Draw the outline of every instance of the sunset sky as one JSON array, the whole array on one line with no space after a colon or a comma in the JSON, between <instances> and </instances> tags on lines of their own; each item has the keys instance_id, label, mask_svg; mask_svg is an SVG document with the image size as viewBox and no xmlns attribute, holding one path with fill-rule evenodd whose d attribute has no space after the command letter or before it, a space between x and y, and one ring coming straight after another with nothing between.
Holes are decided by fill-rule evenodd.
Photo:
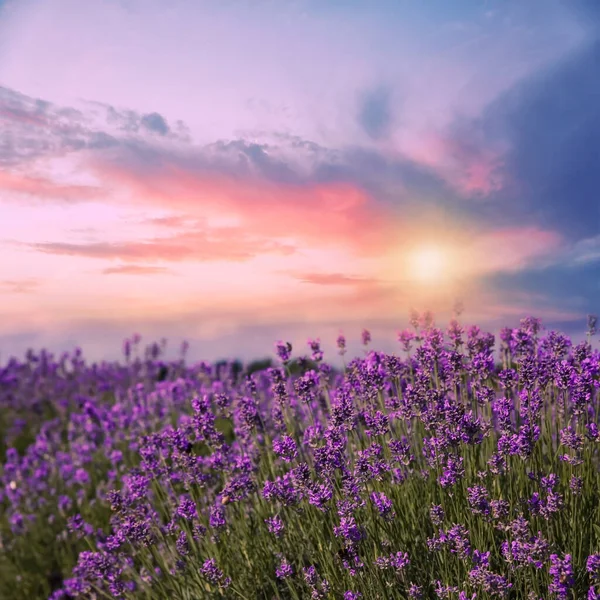
<instances>
[{"instance_id":1,"label":"sunset sky","mask_svg":"<svg viewBox=\"0 0 600 600\"><path fill-rule=\"evenodd\" d=\"M304 354L308 337L319 337L331 352L341 330L357 350L362 327L372 329L374 348L396 350L396 332L406 326L410 308L432 310L444 325L457 298L465 304L464 321L495 330L532 313L549 326L580 337L588 313L600 312L600 3L595 0L169 0L0 0L0 362L31 347L63 351L80 345L90 359L119 358L122 339L138 331L147 343L167 336L173 352L187 338L194 359L252 358L271 354L276 339L290 340Z\"/></svg>"}]
</instances>

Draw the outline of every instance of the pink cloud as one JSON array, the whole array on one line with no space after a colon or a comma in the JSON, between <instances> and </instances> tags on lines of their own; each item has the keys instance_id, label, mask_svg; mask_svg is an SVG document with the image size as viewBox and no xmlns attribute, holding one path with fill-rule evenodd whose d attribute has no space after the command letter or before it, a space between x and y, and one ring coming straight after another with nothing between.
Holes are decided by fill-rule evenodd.
<instances>
[{"instance_id":1,"label":"pink cloud","mask_svg":"<svg viewBox=\"0 0 600 600\"><path fill-rule=\"evenodd\" d=\"M123 265L114 267L110 267L102 270L102 273L106 275L114 274L135 275L147 275L168 273L172 272L168 269L163 267L130 264L128 265Z\"/></svg>"},{"instance_id":2,"label":"pink cloud","mask_svg":"<svg viewBox=\"0 0 600 600\"><path fill-rule=\"evenodd\" d=\"M478 160L474 160L466 165L463 172L458 175L455 180L451 180L453 184L459 192L467 196L479 194L486 196L495 191L499 191L503 187L503 183L502 179L498 173L498 168L500 164L497 158L490 156L488 157L482 157Z\"/></svg>"},{"instance_id":3,"label":"pink cloud","mask_svg":"<svg viewBox=\"0 0 600 600\"><path fill-rule=\"evenodd\" d=\"M78 201L94 199L101 196L102 190L96 187L70 184L66 185L57 183L46 178L38 177L33 177L5 171L0 171L0 190L22 194L26 194L40 198L48 198L69 201Z\"/></svg>"},{"instance_id":4,"label":"pink cloud","mask_svg":"<svg viewBox=\"0 0 600 600\"><path fill-rule=\"evenodd\" d=\"M376 253L385 247L393 228L389 214L358 187L344 183L299 185L269 182L253 177L242 179L219 174L196 173L173 164L157 165L139 172L122 164L95 161L91 166L97 176L117 188L128 190L134 202L186 213L195 218L224 217L236 221L239 226L260 239L292 239L300 244L350 247L365 254Z\"/></svg>"},{"instance_id":5,"label":"pink cloud","mask_svg":"<svg viewBox=\"0 0 600 600\"><path fill-rule=\"evenodd\" d=\"M376 280L366 278L349 276L339 273L307 273L296 276L301 282L305 283L328 286L335 286L340 285L349 286L353 286L366 283L371 283Z\"/></svg>"},{"instance_id":6,"label":"pink cloud","mask_svg":"<svg viewBox=\"0 0 600 600\"><path fill-rule=\"evenodd\" d=\"M129 261L152 261L159 260L174 262L190 260L199 262L216 260L245 261L259 254L272 253L288 254L294 251L292 247L273 241L256 239L235 228L224 228L208 232L204 231L188 232L167 238L156 238L152 240L113 243L101 242L81 244L58 242L37 243L31 245L34 249L47 254L79 256L90 258Z\"/></svg>"},{"instance_id":7,"label":"pink cloud","mask_svg":"<svg viewBox=\"0 0 600 600\"><path fill-rule=\"evenodd\" d=\"M135 204L183 213L186 218L176 216L160 218L155 223L184 228L186 223L201 222L224 218L234 225L198 232L183 232L174 237L152 241L156 246L130 246L129 254L121 248L119 257L135 261L139 256L152 257L179 255L176 260L210 260L211 256L234 260L269 252L284 253L296 250L335 248L365 258L381 259L392 247L404 244L443 240L453 227L447 224L415 223L401 220L398 213L377 202L361 189L348 183L306 184L273 183L248 174L242 178L222 173L195 172L166 158L153 167L96 159L90 164L93 172L115 190L127 192ZM562 240L559 234L534 227L519 227L481 231L473 224L461 223L449 239L451 248L468 253L459 270L472 275L518 269L560 249ZM452 181L466 193L488 193L499 186L492 159L456 143L457 152L466 158L466 166L461 173L453 173ZM453 147L454 141L431 137L433 151L432 164ZM332 285L350 282L332 269L333 275L322 276L312 273L307 281ZM105 255L117 256L113 247L105 249Z\"/></svg>"},{"instance_id":8,"label":"pink cloud","mask_svg":"<svg viewBox=\"0 0 600 600\"><path fill-rule=\"evenodd\" d=\"M38 243L31 245L38 251L49 254L72 256L81 256L89 258L146 261L162 260L169 261L180 261L192 256L193 250L185 245L170 243L166 241L164 243L138 242L111 243L103 242L84 244L65 243L61 242Z\"/></svg>"},{"instance_id":9,"label":"pink cloud","mask_svg":"<svg viewBox=\"0 0 600 600\"><path fill-rule=\"evenodd\" d=\"M563 241L562 236L556 232L544 230L534 227L524 227L522 228L509 228L487 231L475 237L468 248L468 252L474 256L478 257L477 261L485 271L491 271L518 270L539 259L553 254L561 249Z\"/></svg>"},{"instance_id":10,"label":"pink cloud","mask_svg":"<svg viewBox=\"0 0 600 600\"><path fill-rule=\"evenodd\" d=\"M488 195L503 188L506 184L505 176L500 170L502 166L502 152L496 149L484 147L480 144L466 142L448 135L433 133L410 141L403 150L404 154L413 161L428 167L435 171L453 188L462 195L468 197L476 195Z\"/></svg>"},{"instance_id":11,"label":"pink cloud","mask_svg":"<svg viewBox=\"0 0 600 600\"><path fill-rule=\"evenodd\" d=\"M19 294L29 294L35 292L41 283L34 279L24 279L22 280L0 280L0 290L6 293Z\"/></svg>"},{"instance_id":12,"label":"pink cloud","mask_svg":"<svg viewBox=\"0 0 600 600\"><path fill-rule=\"evenodd\" d=\"M182 215L169 215L171 216L151 218L146 221L148 224L168 228L173 228L177 229L186 227L190 223L189 219Z\"/></svg>"}]
</instances>

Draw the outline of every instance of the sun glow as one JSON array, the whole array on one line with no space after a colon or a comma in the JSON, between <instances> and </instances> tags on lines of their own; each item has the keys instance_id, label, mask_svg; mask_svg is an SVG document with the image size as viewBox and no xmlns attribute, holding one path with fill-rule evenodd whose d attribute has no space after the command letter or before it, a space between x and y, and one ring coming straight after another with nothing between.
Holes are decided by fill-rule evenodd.
<instances>
[{"instance_id":1,"label":"sun glow","mask_svg":"<svg viewBox=\"0 0 600 600\"><path fill-rule=\"evenodd\" d=\"M448 255L442 248L435 246L425 246L416 249L409 254L408 261L409 272L411 279L417 280L426 283L431 283L438 282L446 277L448 273L449 265Z\"/></svg>"}]
</instances>

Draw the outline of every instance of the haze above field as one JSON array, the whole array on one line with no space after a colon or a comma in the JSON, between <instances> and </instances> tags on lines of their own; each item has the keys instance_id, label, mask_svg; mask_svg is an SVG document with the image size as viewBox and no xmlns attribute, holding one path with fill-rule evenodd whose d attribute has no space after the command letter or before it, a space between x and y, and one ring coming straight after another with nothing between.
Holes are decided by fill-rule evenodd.
<instances>
[{"instance_id":1,"label":"haze above field","mask_svg":"<svg viewBox=\"0 0 600 600\"><path fill-rule=\"evenodd\" d=\"M18 0L0 5L0 357L44 346L57 351L82 345L88 358L118 358L123 338L137 331L148 341L168 336L174 349L183 337L191 341L191 357L210 359L231 356L249 359L269 352L275 339L288 339L306 350L306 337L321 337L325 351L332 350L340 329L348 335L350 352L358 347L361 327L370 327L377 349L396 349L395 331L405 326L410 307L432 310L443 323L458 297L465 303L464 320L493 330L530 313L577 338L589 312L597 312L600 295L600 78L600 4L594 1L417 1L299 0L294 1Z\"/></svg>"}]
</instances>

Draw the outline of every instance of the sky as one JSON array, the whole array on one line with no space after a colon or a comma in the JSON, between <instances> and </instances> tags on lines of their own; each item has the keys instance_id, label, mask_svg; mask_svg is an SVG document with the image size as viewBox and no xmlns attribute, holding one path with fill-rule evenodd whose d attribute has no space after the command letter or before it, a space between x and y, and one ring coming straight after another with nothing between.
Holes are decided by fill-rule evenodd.
<instances>
[{"instance_id":1,"label":"sky","mask_svg":"<svg viewBox=\"0 0 600 600\"><path fill-rule=\"evenodd\" d=\"M350 351L359 351L362 327L371 329L374 349L395 351L397 332L407 326L409 310L432 310L439 325L447 323L458 300L465 305L461 320L494 332L530 314L541 318L547 328L582 336L587 314L600 312L600 4L593 0L427 0L89 0L0 0L0 359L45 347L57 353L80 346L91 360L119 359L123 339L138 332L147 343L167 337L172 354L186 338L192 359L251 358L272 355L275 340L289 340L304 355L308 338L319 338L332 359L338 333L346 334Z\"/></svg>"}]
</instances>

